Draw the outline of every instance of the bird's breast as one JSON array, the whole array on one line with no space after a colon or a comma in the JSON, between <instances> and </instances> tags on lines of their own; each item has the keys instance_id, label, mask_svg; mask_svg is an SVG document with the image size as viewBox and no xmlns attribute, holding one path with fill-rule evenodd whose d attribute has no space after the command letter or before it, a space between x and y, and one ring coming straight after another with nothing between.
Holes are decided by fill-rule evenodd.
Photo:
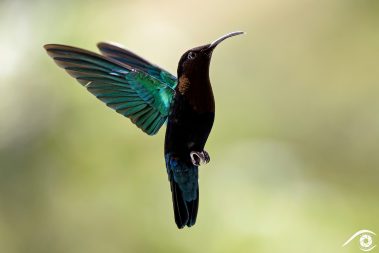
<instances>
[{"instance_id":1,"label":"bird's breast","mask_svg":"<svg viewBox=\"0 0 379 253\"><path fill-rule=\"evenodd\" d=\"M197 79L199 78L189 78L185 75L182 75L179 79L177 90L179 96L181 96L188 102L192 109L200 113L209 112L215 112L215 105L213 93L209 78Z\"/></svg>"}]
</instances>

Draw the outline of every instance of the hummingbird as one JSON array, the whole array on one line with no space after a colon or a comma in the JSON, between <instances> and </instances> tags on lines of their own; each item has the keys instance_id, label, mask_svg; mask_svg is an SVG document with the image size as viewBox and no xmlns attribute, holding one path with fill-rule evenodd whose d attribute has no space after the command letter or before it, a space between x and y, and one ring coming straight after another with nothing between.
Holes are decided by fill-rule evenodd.
<instances>
[{"instance_id":1,"label":"hummingbird","mask_svg":"<svg viewBox=\"0 0 379 253\"><path fill-rule=\"evenodd\" d=\"M139 128L148 135L155 135L166 121L167 124L165 137L164 152L165 162L172 195L175 222L178 228L190 227L194 225L197 217L199 200L198 167L211 161L208 152L203 150L213 125L215 114L215 103L209 75L210 64L213 51L225 39L245 33L240 31L236 31L227 34L208 44L193 48L185 52L179 60L176 77L165 70L117 44L102 42L97 44L100 54L75 47L57 44L48 44L44 46L49 56L53 58L57 65L64 69L91 93L108 106L129 119Z\"/></svg>"}]
</instances>

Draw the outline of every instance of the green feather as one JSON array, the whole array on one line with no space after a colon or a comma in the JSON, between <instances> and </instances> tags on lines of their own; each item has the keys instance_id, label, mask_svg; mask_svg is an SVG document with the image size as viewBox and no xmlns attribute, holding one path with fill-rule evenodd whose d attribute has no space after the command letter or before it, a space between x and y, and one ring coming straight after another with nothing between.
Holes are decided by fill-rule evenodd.
<instances>
[{"instance_id":1,"label":"green feather","mask_svg":"<svg viewBox=\"0 0 379 253\"><path fill-rule=\"evenodd\" d=\"M100 100L119 113L131 119L131 121L145 132L150 135L156 134L166 120L168 116L175 92L176 78L162 69L157 76L157 68L150 69L156 74L151 74L147 71L136 69L125 63L90 52L82 49L61 45L46 45L45 48L49 54L59 66L65 69L69 74L75 78Z\"/></svg>"}]
</instances>

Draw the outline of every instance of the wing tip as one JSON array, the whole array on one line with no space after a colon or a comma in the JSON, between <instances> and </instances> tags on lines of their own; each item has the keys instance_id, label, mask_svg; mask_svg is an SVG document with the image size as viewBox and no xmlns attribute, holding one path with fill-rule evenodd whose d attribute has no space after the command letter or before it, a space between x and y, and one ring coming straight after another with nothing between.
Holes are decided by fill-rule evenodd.
<instances>
[{"instance_id":1,"label":"wing tip","mask_svg":"<svg viewBox=\"0 0 379 253\"><path fill-rule=\"evenodd\" d=\"M43 45L43 47L46 51L48 53L54 50L55 49L61 48L63 45L55 44L47 44Z\"/></svg>"},{"instance_id":2,"label":"wing tip","mask_svg":"<svg viewBox=\"0 0 379 253\"><path fill-rule=\"evenodd\" d=\"M48 44L43 45L43 48L48 51L56 49L69 48L75 48L70 46L60 44L50 43Z\"/></svg>"},{"instance_id":3,"label":"wing tip","mask_svg":"<svg viewBox=\"0 0 379 253\"><path fill-rule=\"evenodd\" d=\"M45 48L46 50L59 45L60 44L51 43L47 43L49 44L44 44L43 46L44 50Z\"/></svg>"},{"instance_id":4,"label":"wing tip","mask_svg":"<svg viewBox=\"0 0 379 253\"><path fill-rule=\"evenodd\" d=\"M59 52L62 51L75 52L79 52L81 51L90 54L92 54L92 52L82 49L70 46L59 44L45 44L43 47L50 56L54 59L63 53Z\"/></svg>"},{"instance_id":5,"label":"wing tip","mask_svg":"<svg viewBox=\"0 0 379 253\"><path fill-rule=\"evenodd\" d=\"M111 47L124 49L126 50L124 46L122 44L115 42L110 42L102 41L97 43L97 47L101 50L102 48L111 46Z\"/></svg>"}]
</instances>

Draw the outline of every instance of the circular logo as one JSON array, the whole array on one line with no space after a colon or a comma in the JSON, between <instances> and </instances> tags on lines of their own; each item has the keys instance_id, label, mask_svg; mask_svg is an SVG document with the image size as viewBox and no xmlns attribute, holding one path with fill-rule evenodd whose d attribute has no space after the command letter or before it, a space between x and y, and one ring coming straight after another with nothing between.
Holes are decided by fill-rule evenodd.
<instances>
[{"instance_id":1,"label":"circular logo","mask_svg":"<svg viewBox=\"0 0 379 253\"><path fill-rule=\"evenodd\" d=\"M362 248L367 248L371 246L373 241L372 242L372 238L371 236L367 234L363 234L360 238L360 244Z\"/></svg>"},{"instance_id":2,"label":"circular logo","mask_svg":"<svg viewBox=\"0 0 379 253\"><path fill-rule=\"evenodd\" d=\"M373 232L369 230L365 229L361 230L360 230L353 234L342 246L343 247L344 247L348 244L355 238L357 237L357 240L359 237L359 242L360 250L365 251L363 252L368 252L375 248L378 245L375 245L375 238L376 234Z\"/></svg>"}]
</instances>

